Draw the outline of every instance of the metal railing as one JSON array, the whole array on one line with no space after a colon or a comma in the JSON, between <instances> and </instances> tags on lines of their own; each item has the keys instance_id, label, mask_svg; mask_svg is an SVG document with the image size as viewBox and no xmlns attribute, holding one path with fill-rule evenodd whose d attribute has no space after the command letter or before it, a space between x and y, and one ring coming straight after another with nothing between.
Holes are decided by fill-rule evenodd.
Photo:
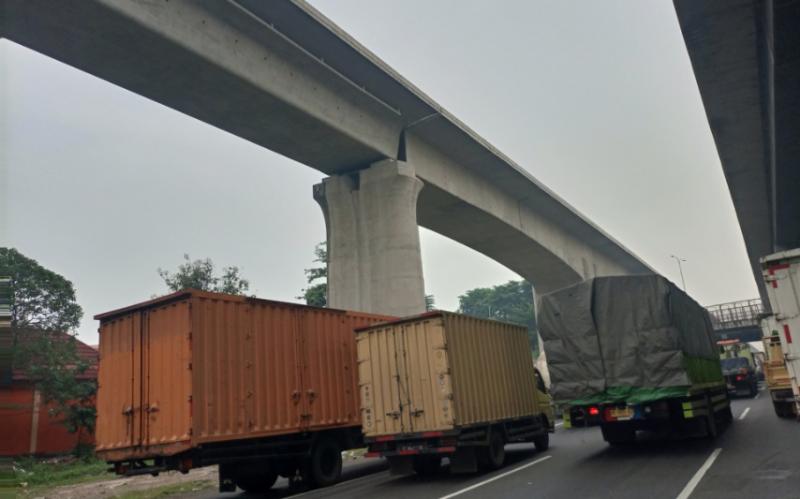
<instances>
[{"instance_id":1,"label":"metal railing","mask_svg":"<svg viewBox=\"0 0 800 499\"><path fill-rule=\"evenodd\" d=\"M760 299L753 299L720 304L707 307L714 329L718 330L752 326L758 326L760 317L764 311L762 303Z\"/></svg>"}]
</instances>

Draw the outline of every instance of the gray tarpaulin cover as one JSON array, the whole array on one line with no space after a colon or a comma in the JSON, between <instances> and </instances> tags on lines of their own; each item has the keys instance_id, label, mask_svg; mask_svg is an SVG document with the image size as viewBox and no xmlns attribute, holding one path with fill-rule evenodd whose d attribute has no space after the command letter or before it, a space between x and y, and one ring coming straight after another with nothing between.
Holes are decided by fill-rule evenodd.
<instances>
[{"instance_id":1,"label":"gray tarpaulin cover","mask_svg":"<svg viewBox=\"0 0 800 499\"><path fill-rule=\"evenodd\" d=\"M599 277L542 296L539 313L539 327L548 361L552 384L551 391L555 400L563 401L592 396L611 387L631 387L654 388L692 385L691 375L686 368L685 357L719 360L707 311L665 278L655 275L629 276Z\"/></svg>"}]
</instances>

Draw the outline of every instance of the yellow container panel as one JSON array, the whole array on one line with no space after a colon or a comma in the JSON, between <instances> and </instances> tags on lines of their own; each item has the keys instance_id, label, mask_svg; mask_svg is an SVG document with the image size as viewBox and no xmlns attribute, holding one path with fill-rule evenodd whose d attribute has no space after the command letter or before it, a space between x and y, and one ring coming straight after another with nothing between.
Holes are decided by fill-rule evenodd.
<instances>
[{"instance_id":1,"label":"yellow container panel","mask_svg":"<svg viewBox=\"0 0 800 499\"><path fill-rule=\"evenodd\" d=\"M357 343L363 430L367 437L383 435L447 430L456 427L533 416L541 413L536 397L535 375L526 328L454 314L440 312L368 328L358 332Z\"/></svg>"},{"instance_id":2,"label":"yellow container panel","mask_svg":"<svg viewBox=\"0 0 800 499\"><path fill-rule=\"evenodd\" d=\"M439 431L453 428L452 393L444 327L440 316L433 319L408 323L401 326L404 352L400 380L404 382L400 393L408 397L403 409L407 414L406 418L410 423L411 432Z\"/></svg>"},{"instance_id":3,"label":"yellow container panel","mask_svg":"<svg viewBox=\"0 0 800 499\"><path fill-rule=\"evenodd\" d=\"M460 426L536 415L541 412L536 400L535 375L526 328L503 323L454 314L443 314L452 379L455 423Z\"/></svg>"},{"instance_id":4,"label":"yellow container panel","mask_svg":"<svg viewBox=\"0 0 800 499\"><path fill-rule=\"evenodd\" d=\"M363 432L368 436L402 433L407 431L409 421L402 421L401 401L398 380L398 366L397 359L402 356L402 351L398 351L398 330L394 327L377 327L366 334L358 334L357 339L358 371Z\"/></svg>"}]
</instances>

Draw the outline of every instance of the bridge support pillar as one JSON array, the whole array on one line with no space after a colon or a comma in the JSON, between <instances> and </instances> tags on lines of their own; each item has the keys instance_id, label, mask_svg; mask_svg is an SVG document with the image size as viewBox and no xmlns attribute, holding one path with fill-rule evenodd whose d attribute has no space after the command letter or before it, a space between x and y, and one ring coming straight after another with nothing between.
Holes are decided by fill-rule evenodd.
<instances>
[{"instance_id":1,"label":"bridge support pillar","mask_svg":"<svg viewBox=\"0 0 800 499\"><path fill-rule=\"evenodd\" d=\"M328 303L329 307L401 316L425 312L424 288L417 217L417 197L424 184L415 175L414 167L406 163L393 160L384 160L356 173L328 177L314 187L314 196L321 207L326 221L328 248Z\"/></svg>"}]
</instances>

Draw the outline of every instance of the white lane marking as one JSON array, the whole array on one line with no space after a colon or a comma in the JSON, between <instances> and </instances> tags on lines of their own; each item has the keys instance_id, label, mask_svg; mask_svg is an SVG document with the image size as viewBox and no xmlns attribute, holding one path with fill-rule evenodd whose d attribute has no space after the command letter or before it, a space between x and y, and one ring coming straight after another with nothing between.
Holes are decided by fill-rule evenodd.
<instances>
[{"instance_id":1,"label":"white lane marking","mask_svg":"<svg viewBox=\"0 0 800 499\"><path fill-rule=\"evenodd\" d=\"M555 423L554 427L555 426L556 427L561 426L563 425L563 421Z\"/></svg>"},{"instance_id":2,"label":"white lane marking","mask_svg":"<svg viewBox=\"0 0 800 499\"><path fill-rule=\"evenodd\" d=\"M679 495L678 494L677 499L688 499L703 477L708 470L713 464L722 450L722 448L716 448L711 454L686 485Z\"/></svg>"},{"instance_id":3,"label":"white lane marking","mask_svg":"<svg viewBox=\"0 0 800 499\"><path fill-rule=\"evenodd\" d=\"M528 463L488 479L452 493L441 497L438 499L449 499L475 489L492 482L537 464L551 458L553 456L547 455Z\"/></svg>"},{"instance_id":4,"label":"white lane marking","mask_svg":"<svg viewBox=\"0 0 800 499\"><path fill-rule=\"evenodd\" d=\"M366 475L347 480L343 480L335 484L330 488L346 485L350 485L362 482L366 482L368 478L369 479L385 478L385 473L381 473L386 470L382 470L374 473L370 473ZM286 497L292 499L300 497L308 496L312 494L317 493L325 489L313 489L309 490L288 496Z\"/></svg>"},{"instance_id":5,"label":"white lane marking","mask_svg":"<svg viewBox=\"0 0 800 499\"><path fill-rule=\"evenodd\" d=\"M746 407L738 419L741 420L742 420L746 417L750 410L750 407Z\"/></svg>"},{"instance_id":6,"label":"white lane marking","mask_svg":"<svg viewBox=\"0 0 800 499\"><path fill-rule=\"evenodd\" d=\"M760 389L755 396L754 399L754 400L758 399L760 395Z\"/></svg>"}]
</instances>

